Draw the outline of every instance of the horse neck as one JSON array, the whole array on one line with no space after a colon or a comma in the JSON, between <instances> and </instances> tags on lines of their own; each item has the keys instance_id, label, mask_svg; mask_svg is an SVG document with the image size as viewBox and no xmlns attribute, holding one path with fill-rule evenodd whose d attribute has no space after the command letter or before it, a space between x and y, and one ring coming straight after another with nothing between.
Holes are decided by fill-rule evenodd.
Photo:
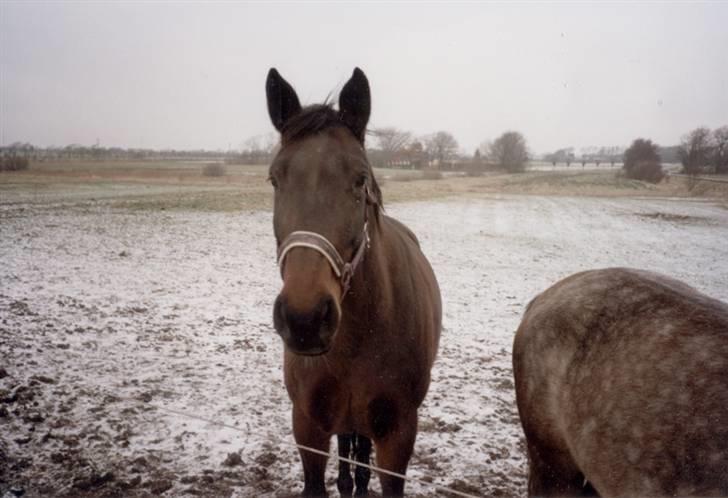
<instances>
[{"instance_id":1,"label":"horse neck","mask_svg":"<svg viewBox=\"0 0 728 498\"><path fill-rule=\"evenodd\" d=\"M366 318L372 320L371 311L386 296L391 294L391 281L387 272L389 254L384 250L386 233L382 229L382 214L374 215L373 210L369 219L369 234L370 242L361 264L356 270L352 280L351 290L342 303L345 312L360 319Z\"/></svg>"}]
</instances>

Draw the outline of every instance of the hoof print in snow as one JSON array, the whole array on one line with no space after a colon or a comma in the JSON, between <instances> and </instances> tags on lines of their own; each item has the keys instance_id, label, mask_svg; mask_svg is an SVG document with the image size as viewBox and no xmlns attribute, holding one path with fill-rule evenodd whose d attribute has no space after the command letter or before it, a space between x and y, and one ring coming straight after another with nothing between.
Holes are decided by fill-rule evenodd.
<instances>
[{"instance_id":1,"label":"hoof print in snow","mask_svg":"<svg viewBox=\"0 0 728 498\"><path fill-rule=\"evenodd\" d=\"M239 453L229 453L223 463L224 466L232 467L235 466L239 466L243 464L242 459Z\"/></svg>"},{"instance_id":2,"label":"hoof print in snow","mask_svg":"<svg viewBox=\"0 0 728 498\"><path fill-rule=\"evenodd\" d=\"M136 487L140 485L142 481L141 476L135 476L135 477L127 481L123 481L119 482L118 486L123 489L130 489Z\"/></svg>"},{"instance_id":3,"label":"hoof print in snow","mask_svg":"<svg viewBox=\"0 0 728 498\"><path fill-rule=\"evenodd\" d=\"M13 440L19 445L24 445L30 442L32 438L29 436L24 436Z\"/></svg>"},{"instance_id":4,"label":"hoof print in snow","mask_svg":"<svg viewBox=\"0 0 728 498\"><path fill-rule=\"evenodd\" d=\"M73 488L81 490L88 490L100 487L114 479L113 473L109 472L97 473L95 472L86 476L80 476L75 479L73 484Z\"/></svg>"},{"instance_id":5,"label":"hoof print in snow","mask_svg":"<svg viewBox=\"0 0 728 498\"><path fill-rule=\"evenodd\" d=\"M4 389L0 389L0 403L14 403L18 398L18 390L12 391L13 392Z\"/></svg>"},{"instance_id":6,"label":"hoof print in snow","mask_svg":"<svg viewBox=\"0 0 728 498\"><path fill-rule=\"evenodd\" d=\"M168 480L157 480L146 483L145 487L148 487L151 492L155 495L159 495L171 489L173 486L172 482Z\"/></svg>"},{"instance_id":7,"label":"hoof print in snow","mask_svg":"<svg viewBox=\"0 0 728 498\"><path fill-rule=\"evenodd\" d=\"M37 412L31 412L29 413L23 417L23 421L27 423L39 423L44 421L45 419L41 413Z\"/></svg>"},{"instance_id":8,"label":"hoof print in snow","mask_svg":"<svg viewBox=\"0 0 728 498\"><path fill-rule=\"evenodd\" d=\"M34 375L30 377L30 381L35 381L46 384L56 384L56 380L50 377L43 375ZM0 377L1 379L2 375L0 372Z\"/></svg>"}]
</instances>

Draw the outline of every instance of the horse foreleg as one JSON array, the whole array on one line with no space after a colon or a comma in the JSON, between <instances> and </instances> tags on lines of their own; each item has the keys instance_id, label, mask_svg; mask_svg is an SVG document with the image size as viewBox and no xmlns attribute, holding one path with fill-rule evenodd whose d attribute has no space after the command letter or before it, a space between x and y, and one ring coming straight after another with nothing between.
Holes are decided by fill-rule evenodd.
<instances>
[{"instance_id":1,"label":"horse foreleg","mask_svg":"<svg viewBox=\"0 0 728 498\"><path fill-rule=\"evenodd\" d=\"M417 416L415 410L409 416L400 418L392 428L392 430L382 437L374 439L377 465L384 469L401 474L405 474L414 446L417 430ZM401 478L381 473L380 478L383 497L403 497L405 481Z\"/></svg>"},{"instance_id":2,"label":"horse foreleg","mask_svg":"<svg viewBox=\"0 0 728 498\"><path fill-rule=\"evenodd\" d=\"M350 463L343 461L339 461L339 473L337 481L337 487L342 497L343 496L351 496L354 486L350 470ZM338 453L340 457L350 459L351 453L352 443L356 436L352 434L337 435L338 447Z\"/></svg>"},{"instance_id":3,"label":"horse foreleg","mask_svg":"<svg viewBox=\"0 0 728 498\"><path fill-rule=\"evenodd\" d=\"M325 472L327 456L317 454L303 449L299 449L304 471L304 488L301 496L310 496L323 497L327 496L325 484ZM293 430L295 439L298 444L310 447L328 453L330 436L320 429L320 427L312 421L304 414L297 411L294 406L293 421Z\"/></svg>"},{"instance_id":4,"label":"horse foreleg","mask_svg":"<svg viewBox=\"0 0 728 498\"><path fill-rule=\"evenodd\" d=\"M599 496L595 489L585 481L584 475L580 472L566 451L540 445L533 440L528 440L529 469L528 486L528 495L544 497L556 496L565 497L569 496L576 497Z\"/></svg>"},{"instance_id":5,"label":"horse foreleg","mask_svg":"<svg viewBox=\"0 0 728 498\"><path fill-rule=\"evenodd\" d=\"M370 458L372 443L370 439L364 436L357 434L355 434L353 438L354 444L354 456L357 462L368 465L370 462ZM355 471L356 496L368 496L368 486L370 479L371 472L367 467L356 466Z\"/></svg>"}]
</instances>

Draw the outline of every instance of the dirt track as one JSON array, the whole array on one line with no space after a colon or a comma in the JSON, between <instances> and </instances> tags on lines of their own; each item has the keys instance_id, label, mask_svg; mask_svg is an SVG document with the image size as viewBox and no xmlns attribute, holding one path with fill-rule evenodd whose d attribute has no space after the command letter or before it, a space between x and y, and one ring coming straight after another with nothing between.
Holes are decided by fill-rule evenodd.
<instances>
[{"instance_id":1,"label":"dirt track","mask_svg":"<svg viewBox=\"0 0 728 498\"><path fill-rule=\"evenodd\" d=\"M191 494L206 496L286 496L301 486L300 467L290 434L289 407L280 376L281 346L270 325L270 308L279 286L269 212L128 211L109 202L84 200L82 205L59 208L47 203L0 203L0 422L0 495L12 487L25 489L25 496L145 496ZM409 475L480 495L521 496L525 488L525 462L515 406L510 364L511 336L529 299L561 277L583 269L618 265L652 269L680 278L719 299L728 300L728 211L710 202L686 200L549 197L483 194L477 199L464 198L390 205L388 212L413 227L440 280L445 307L444 334L431 389L421 413L420 433ZM164 411L160 407L195 414L232 425L236 431ZM430 487L413 483L407 489L418 496L438 496ZM333 465L329 472L330 492L335 490Z\"/></svg>"}]
</instances>

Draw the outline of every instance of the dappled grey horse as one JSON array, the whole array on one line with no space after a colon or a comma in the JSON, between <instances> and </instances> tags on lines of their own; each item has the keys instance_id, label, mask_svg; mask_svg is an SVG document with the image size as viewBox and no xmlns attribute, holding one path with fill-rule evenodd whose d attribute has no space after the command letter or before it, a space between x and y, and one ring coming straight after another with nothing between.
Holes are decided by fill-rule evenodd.
<instances>
[{"instance_id":1,"label":"dappled grey horse","mask_svg":"<svg viewBox=\"0 0 728 498\"><path fill-rule=\"evenodd\" d=\"M518 409L526 437L529 463L529 494L541 496L572 496L598 494L605 496L728 496L728 305L704 295L678 281L649 272L625 269L606 269L580 273L564 279L535 298L528 306L515 338L513 360Z\"/></svg>"}]
</instances>

